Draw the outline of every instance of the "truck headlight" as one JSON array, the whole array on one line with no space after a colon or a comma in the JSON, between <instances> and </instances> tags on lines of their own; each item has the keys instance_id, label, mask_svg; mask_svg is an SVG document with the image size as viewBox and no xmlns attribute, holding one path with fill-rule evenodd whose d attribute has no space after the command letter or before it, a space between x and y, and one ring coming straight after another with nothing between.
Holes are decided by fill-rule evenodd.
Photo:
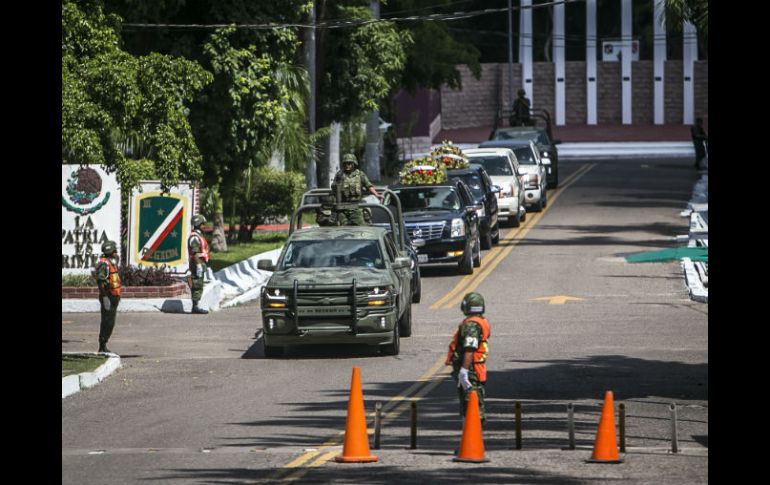
<instances>
[{"instance_id":1,"label":"truck headlight","mask_svg":"<svg viewBox=\"0 0 770 485\"><path fill-rule=\"evenodd\" d=\"M540 178L539 174L527 174L524 179L526 187L538 187L540 184Z\"/></svg>"},{"instance_id":2,"label":"truck headlight","mask_svg":"<svg viewBox=\"0 0 770 485\"><path fill-rule=\"evenodd\" d=\"M456 218L452 220L450 237L460 237L465 235L465 225L463 220L459 218Z\"/></svg>"},{"instance_id":3,"label":"truck headlight","mask_svg":"<svg viewBox=\"0 0 770 485\"><path fill-rule=\"evenodd\" d=\"M368 302L367 302L369 306L382 306L388 303L390 299L391 292L387 289L381 289L377 287L367 293Z\"/></svg>"},{"instance_id":4,"label":"truck headlight","mask_svg":"<svg viewBox=\"0 0 770 485\"><path fill-rule=\"evenodd\" d=\"M286 308L287 297L285 293L279 289L266 289L264 292L265 306L269 308Z\"/></svg>"},{"instance_id":5,"label":"truck headlight","mask_svg":"<svg viewBox=\"0 0 770 485\"><path fill-rule=\"evenodd\" d=\"M513 192L513 190L512 186L505 186L507 187L502 187L501 191L499 193L499 198L508 198L512 196Z\"/></svg>"}]
</instances>

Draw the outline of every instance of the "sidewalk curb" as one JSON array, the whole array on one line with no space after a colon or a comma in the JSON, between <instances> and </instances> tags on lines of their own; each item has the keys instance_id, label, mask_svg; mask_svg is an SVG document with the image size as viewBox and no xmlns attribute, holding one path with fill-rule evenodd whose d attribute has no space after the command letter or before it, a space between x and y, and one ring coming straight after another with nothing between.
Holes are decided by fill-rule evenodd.
<instances>
[{"instance_id":1,"label":"sidewalk curb","mask_svg":"<svg viewBox=\"0 0 770 485\"><path fill-rule=\"evenodd\" d=\"M682 258L681 265L685 275L686 284L687 284L691 299L699 302L708 303L708 289L704 287L699 274L690 258Z\"/></svg>"},{"instance_id":2,"label":"sidewalk curb","mask_svg":"<svg viewBox=\"0 0 770 485\"><path fill-rule=\"evenodd\" d=\"M692 143L686 142L608 142L604 143L596 142L587 142L585 143L564 143L557 145L559 160L576 160L587 159L594 160L672 158L694 158L694 149Z\"/></svg>"},{"instance_id":3,"label":"sidewalk curb","mask_svg":"<svg viewBox=\"0 0 770 485\"><path fill-rule=\"evenodd\" d=\"M200 303L200 307L213 312L258 298L262 287L272 273L257 269L257 263L259 259L270 259L275 263L283 247L258 254L240 262L227 267L214 273L209 270ZM136 312L191 313L193 301L189 298L122 298L118 308L118 313ZM100 305L97 299L62 299L62 313L100 313Z\"/></svg>"},{"instance_id":4,"label":"sidewalk curb","mask_svg":"<svg viewBox=\"0 0 770 485\"><path fill-rule=\"evenodd\" d=\"M116 354L110 353L107 361L92 372L86 372L74 375L66 376L62 378L62 399L63 399L84 389L93 387L115 371L121 367L121 358ZM63 352L63 354L83 354L83 352Z\"/></svg>"}]
</instances>

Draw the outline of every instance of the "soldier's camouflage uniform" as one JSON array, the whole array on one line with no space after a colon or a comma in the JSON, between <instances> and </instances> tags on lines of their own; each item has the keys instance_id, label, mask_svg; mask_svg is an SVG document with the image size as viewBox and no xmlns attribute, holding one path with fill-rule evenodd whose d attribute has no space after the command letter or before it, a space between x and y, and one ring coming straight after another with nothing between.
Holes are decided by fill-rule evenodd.
<instances>
[{"instance_id":1,"label":"soldier's camouflage uniform","mask_svg":"<svg viewBox=\"0 0 770 485\"><path fill-rule=\"evenodd\" d=\"M196 277L196 273L195 268L196 264L192 256L195 254L203 252L201 246L199 239L191 236L188 241L189 266L191 274L191 297L194 307L196 307L202 296L204 285L204 280L207 269L207 263L201 258L199 263L202 267L202 272L200 277ZM196 229L193 229L193 233L198 235L201 239L205 236Z\"/></svg>"},{"instance_id":2,"label":"soldier's camouflage uniform","mask_svg":"<svg viewBox=\"0 0 770 485\"><path fill-rule=\"evenodd\" d=\"M463 356L466 351L471 351L475 352L482 341L482 330L478 323L471 321L465 321L455 334L457 344L451 356L451 363L453 370L451 374L453 378L457 381L460 368L462 368ZM470 398L470 392L476 389L478 400L480 417L483 424L486 420L485 409L485 382L480 381L475 369L475 365L470 365L468 377L472 385L470 389L466 390L461 386L457 388L460 401L460 412L463 417Z\"/></svg>"},{"instance_id":3,"label":"soldier's camouflage uniform","mask_svg":"<svg viewBox=\"0 0 770 485\"><path fill-rule=\"evenodd\" d=\"M111 295L109 278L110 272L109 264L105 259L100 259L95 268L93 274L99 288L99 297L101 316L99 338L98 336L100 352L106 349L106 344L112 335L115 324L117 310L121 297L116 295ZM109 301L109 309L105 308L104 297L107 297ZM112 264L117 267L117 262L113 258Z\"/></svg>"},{"instance_id":4,"label":"soldier's camouflage uniform","mask_svg":"<svg viewBox=\"0 0 770 485\"><path fill-rule=\"evenodd\" d=\"M340 186L341 203L358 203L362 201L364 194L368 192L373 185L364 172L356 168L349 173L341 170L336 174L331 186L332 193L336 195L337 186ZM337 212L337 225L368 225L367 218L368 213L365 213L364 208L359 207L354 209L343 209Z\"/></svg>"}]
</instances>

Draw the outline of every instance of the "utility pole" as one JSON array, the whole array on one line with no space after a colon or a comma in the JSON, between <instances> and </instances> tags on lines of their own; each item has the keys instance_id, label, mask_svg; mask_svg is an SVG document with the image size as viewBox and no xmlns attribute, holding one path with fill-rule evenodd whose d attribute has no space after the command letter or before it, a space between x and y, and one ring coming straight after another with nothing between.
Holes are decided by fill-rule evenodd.
<instances>
[{"instance_id":1,"label":"utility pole","mask_svg":"<svg viewBox=\"0 0 770 485\"><path fill-rule=\"evenodd\" d=\"M513 72L513 56L512 52L513 48L512 29L512 0L508 0L508 64L509 86L509 102L512 110L514 99Z\"/></svg>"},{"instance_id":2,"label":"utility pole","mask_svg":"<svg viewBox=\"0 0 770 485\"><path fill-rule=\"evenodd\" d=\"M308 132L313 135L316 131L316 41L315 37L316 13L316 5L314 0L312 9L309 15L311 27L305 30L305 64L309 77L309 94L307 102L308 124ZM312 155L307 162L305 173L307 188L312 189L318 187L317 169L315 160Z\"/></svg>"},{"instance_id":3,"label":"utility pole","mask_svg":"<svg viewBox=\"0 0 770 485\"><path fill-rule=\"evenodd\" d=\"M376 182L380 180L380 161L379 146L380 142L379 121L379 110L374 110L367 115L366 128L366 138L364 171L371 181ZM370 5L374 19L380 19L380 7L379 0L370 0Z\"/></svg>"}]
</instances>

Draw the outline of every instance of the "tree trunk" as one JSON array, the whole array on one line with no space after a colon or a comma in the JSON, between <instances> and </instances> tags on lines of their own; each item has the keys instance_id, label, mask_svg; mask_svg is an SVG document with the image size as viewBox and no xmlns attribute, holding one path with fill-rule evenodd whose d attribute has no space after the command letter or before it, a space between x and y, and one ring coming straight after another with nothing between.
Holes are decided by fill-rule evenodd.
<instances>
[{"instance_id":1,"label":"tree trunk","mask_svg":"<svg viewBox=\"0 0 770 485\"><path fill-rule=\"evenodd\" d=\"M228 248L224 229L223 201L221 196L216 190L215 195L215 206L216 206L213 223L214 224L212 237L211 240L211 247L213 252L226 252Z\"/></svg>"}]
</instances>

